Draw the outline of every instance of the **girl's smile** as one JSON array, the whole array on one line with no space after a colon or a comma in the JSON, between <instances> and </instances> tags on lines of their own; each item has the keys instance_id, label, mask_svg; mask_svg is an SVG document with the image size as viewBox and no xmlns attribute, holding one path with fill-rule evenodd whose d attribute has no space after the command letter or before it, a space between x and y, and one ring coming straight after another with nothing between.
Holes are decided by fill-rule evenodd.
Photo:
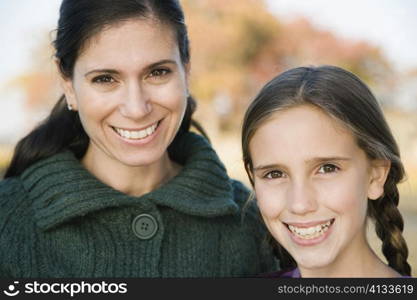
<instances>
[{"instance_id":1,"label":"girl's smile","mask_svg":"<svg viewBox=\"0 0 417 300\"><path fill-rule=\"evenodd\" d=\"M284 223L287 227L289 231L290 236L293 240L293 241L301 246L312 246L320 243L325 240L330 233L335 219L330 219L326 221L310 222L303 223L289 222Z\"/></svg>"}]
</instances>

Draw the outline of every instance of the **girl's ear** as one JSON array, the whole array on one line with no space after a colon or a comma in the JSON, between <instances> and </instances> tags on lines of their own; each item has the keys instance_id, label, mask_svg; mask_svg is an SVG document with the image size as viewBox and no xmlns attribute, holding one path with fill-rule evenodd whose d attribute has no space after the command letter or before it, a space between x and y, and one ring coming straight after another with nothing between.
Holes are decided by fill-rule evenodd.
<instances>
[{"instance_id":1,"label":"girl's ear","mask_svg":"<svg viewBox=\"0 0 417 300\"><path fill-rule=\"evenodd\" d=\"M368 189L368 198L372 200L376 200L381 197L384 193L384 186L390 169L391 163L389 160L375 160L371 162L370 183Z\"/></svg>"},{"instance_id":2,"label":"girl's ear","mask_svg":"<svg viewBox=\"0 0 417 300\"><path fill-rule=\"evenodd\" d=\"M59 61L58 59L55 59L55 63L57 67L58 71L60 75L59 78L59 82L62 89L63 89L68 107L72 107L70 108L75 111L77 110L77 103L73 86L73 83L71 78L66 77L60 72Z\"/></svg>"}]
</instances>

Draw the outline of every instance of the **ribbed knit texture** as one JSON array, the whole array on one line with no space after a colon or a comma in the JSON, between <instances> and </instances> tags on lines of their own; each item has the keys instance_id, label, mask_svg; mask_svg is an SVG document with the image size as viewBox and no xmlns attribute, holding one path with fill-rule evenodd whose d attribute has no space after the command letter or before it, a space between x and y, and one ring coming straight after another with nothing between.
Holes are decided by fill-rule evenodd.
<instances>
[{"instance_id":1,"label":"ribbed knit texture","mask_svg":"<svg viewBox=\"0 0 417 300\"><path fill-rule=\"evenodd\" d=\"M5 277L219 277L252 276L261 273L276 270L276 264L268 247L263 243L264 233L253 205L248 209L242 223L241 210L248 196L248 190L239 182L229 179L225 169L214 151L203 137L193 133L187 133L176 143L173 158L184 165L179 174L162 187L140 197L128 196L102 183L89 173L69 151L61 153L32 165L18 178L9 178L0 182L0 276ZM137 215L150 214L157 220L158 230L152 238L145 240L139 239L132 230L132 222Z\"/></svg>"}]
</instances>

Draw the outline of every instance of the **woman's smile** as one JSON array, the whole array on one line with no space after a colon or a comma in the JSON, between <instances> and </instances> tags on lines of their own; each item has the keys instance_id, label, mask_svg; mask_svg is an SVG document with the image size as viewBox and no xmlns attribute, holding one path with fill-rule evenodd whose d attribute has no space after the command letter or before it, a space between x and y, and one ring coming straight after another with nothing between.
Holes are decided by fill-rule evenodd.
<instances>
[{"instance_id":1,"label":"woman's smile","mask_svg":"<svg viewBox=\"0 0 417 300\"><path fill-rule=\"evenodd\" d=\"M123 142L138 144L144 144L150 142L157 134L157 132L163 120L158 120L160 121L155 122L150 125L143 127L140 129L128 128L130 129L114 126L110 126L117 135L122 138Z\"/></svg>"}]
</instances>

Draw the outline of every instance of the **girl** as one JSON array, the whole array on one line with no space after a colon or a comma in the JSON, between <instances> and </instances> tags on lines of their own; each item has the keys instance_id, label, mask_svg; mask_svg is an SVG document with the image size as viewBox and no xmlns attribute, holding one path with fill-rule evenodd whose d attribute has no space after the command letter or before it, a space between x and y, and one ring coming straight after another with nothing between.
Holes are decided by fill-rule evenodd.
<instances>
[{"instance_id":1,"label":"girl","mask_svg":"<svg viewBox=\"0 0 417 300\"><path fill-rule=\"evenodd\" d=\"M271 235L285 250L276 245L286 255L288 264L294 267L290 272L275 273L270 276L299 277L398 277L412 273L407 260L408 250L402 235L403 221L397 206L399 199L397 185L405 174L400 158L399 150L375 98L363 82L354 75L338 67L323 66L319 67L302 67L289 70L276 77L263 88L247 110L243 125L242 141L244 164L254 189L262 217ZM366 240L366 226L368 217L375 221L376 233L382 241L382 250L389 265L379 259Z\"/></svg>"},{"instance_id":2,"label":"girl","mask_svg":"<svg viewBox=\"0 0 417 300\"><path fill-rule=\"evenodd\" d=\"M61 6L55 45L56 61L65 95L61 97L46 120L18 143L12 162L0 186L0 276L7 277L223 277L252 275L276 267L269 248L260 246L262 228L254 213L244 224L240 224L240 210L249 192L242 184L229 178L223 165L205 138L189 131L195 104L188 94L190 59L188 39L182 10L177 0L64 0Z\"/></svg>"}]
</instances>

